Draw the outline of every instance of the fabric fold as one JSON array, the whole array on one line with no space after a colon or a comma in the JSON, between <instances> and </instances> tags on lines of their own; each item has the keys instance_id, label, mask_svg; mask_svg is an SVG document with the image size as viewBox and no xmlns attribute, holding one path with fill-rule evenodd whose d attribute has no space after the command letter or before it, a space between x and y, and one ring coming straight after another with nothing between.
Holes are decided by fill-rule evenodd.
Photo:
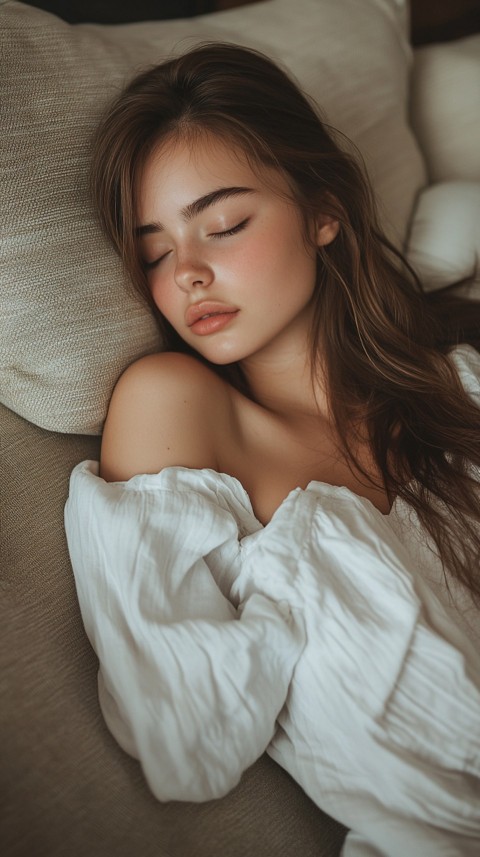
<instances>
[{"instance_id":1,"label":"fabric fold","mask_svg":"<svg viewBox=\"0 0 480 857\"><path fill-rule=\"evenodd\" d=\"M253 595L239 612L223 595L214 580L203 555L239 544L236 520L199 491L177 490L162 487L162 476L109 484L98 478L96 462L85 462L74 469L71 479L72 489L64 512L70 552L85 627L100 662L100 690L102 709L108 726L123 748L139 759L152 791L160 800L206 800L224 795L238 782L243 771L263 753L274 734L276 717L284 703L293 670L304 644L302 627L285 605L278 605L260 594Z\"/></svg>"}]
</instances>

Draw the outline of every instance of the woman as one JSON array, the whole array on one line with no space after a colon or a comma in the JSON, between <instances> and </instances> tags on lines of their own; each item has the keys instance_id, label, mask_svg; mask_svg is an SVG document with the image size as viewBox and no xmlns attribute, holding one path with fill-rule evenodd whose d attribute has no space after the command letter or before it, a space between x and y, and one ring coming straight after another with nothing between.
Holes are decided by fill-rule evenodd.
<instances>
[{"instance_id":1,"label":"woman","mask_svg":"<svg viewBox=\"0 0 480 857\"><path fill-rule=\"evenodd\" d=\"M480 679L477 654L479 577L480 358L471 345L478 342L480 307L450 296L426 299L411 271L380 232L367 179L289 78L261 54L230 45L206 45L138 76L113 105L95 140L93 186L101 221L137 288L154 309L165 336L166 352L141 359L125 371L113 394L103 436L100 469L88 462L74 471L65 520L85 625L100 658L100 701L110 728L124 748L139 758L158 798L204 800L224 794L265 748L287 769L320 806L352 829L343 851L347 854L477 854L480 840Z\"/></svg>"}]
</instances>

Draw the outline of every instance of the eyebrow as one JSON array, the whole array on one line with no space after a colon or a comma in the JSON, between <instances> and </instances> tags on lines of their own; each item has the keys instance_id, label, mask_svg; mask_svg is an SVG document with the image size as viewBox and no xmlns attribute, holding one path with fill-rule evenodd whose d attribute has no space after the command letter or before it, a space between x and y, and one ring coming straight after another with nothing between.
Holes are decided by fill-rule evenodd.
<instances>
[{"instance_id":1,"label":"eyebrow","mask_svg":"<svg viewBox=\"0 0 480 857\"><path fill-rule=\"evenodd\" d=\"M213 191L201 197L185 206L180 213L183 219L187 222L191 220L196 216L209 207L224 199L247 194L256 193L253 188L234 186L236 187L224 187ZM137 227L135 231L137 236L141 236L160 232L165 228L160 222L155 222Z\"/></svg>"}]
</instances>

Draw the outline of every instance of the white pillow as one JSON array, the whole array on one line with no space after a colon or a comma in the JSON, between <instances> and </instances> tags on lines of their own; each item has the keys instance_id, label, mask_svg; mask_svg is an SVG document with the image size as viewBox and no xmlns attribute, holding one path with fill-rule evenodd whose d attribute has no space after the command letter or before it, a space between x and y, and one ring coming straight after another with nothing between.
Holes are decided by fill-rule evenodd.
<instances>
[{"instance_id":1,"label":"white pillow","mask_svg":"<svg viewBox=\"0 0 480 857\"><path fill-rule=\"evenodd\" d=\"M407 258L416 270L427 290L432 290L448 286L463 280L470 280L467 293L480 299L480 182L465 182L457 181L433 185L422 192L414 215L407 252Z\"/></svg>"},{"instance_id":2,"label":"white pillow","mask_svg":"<svg viewBox=\"0 0 480 857\"><path fill-rule=\"evenodd\" d=\"M430 177L433 182L441 182L456 179L480 181L480 33L453 42L429 45L416 50L414 70L412 77L412 125L425 155Z\"/></svg>"},{"instance_id":3,"label":"white pillow","mask_svg":"<svg viewBox=\"0 0 480 857\"><path fill-rule=\"evenodd\" d=\"M4 236L0 249L0 277L5 309L0 337L0 386L3 403L39 426L63 432L100 433L112 387L123 368L141 354L162 347L151 317L127 291L115 255L101 237L87 194L89 141L103 107L137 70L205 39L219 39L257 47L286 65L326 111L329 121L355 140L365 156L379 199L386 230L399 245L404 241L415 196L425 180L423 159L406 121L410 57L406 23L406 3L401 0L276 0L191 19L112 26L67 24L52 15L21 3L0 0L0 99L3 117L0 151L1 194L0 215Z\"/></svg>"}]
</instances>

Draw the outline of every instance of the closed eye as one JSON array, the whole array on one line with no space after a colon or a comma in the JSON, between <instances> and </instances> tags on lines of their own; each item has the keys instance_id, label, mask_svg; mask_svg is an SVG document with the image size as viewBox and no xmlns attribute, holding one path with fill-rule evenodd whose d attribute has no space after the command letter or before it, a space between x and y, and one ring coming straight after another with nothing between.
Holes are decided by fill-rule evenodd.
<instances>
[{"instance_id":1,"label":"closed eye","mask_svg":"<svg viewBox=\"0 0 480 857\"><path fill-rule=\"evenodd\" d=\"M160 264L163 259L169 254L165 252L165 254L150 262L143 260L143 266L144 270L148 271L153 269Z\"/></svg>"},{"instance_id":2,"label":"closed eye","mask_svg":"<svg viewBox=\"0 0 480 857\"><path fill-rule=\"evenodd\" d=\"M220 232L211 233L209 237L216 238L221 238L231 236L239 232L246 227L248 223L250 218L246 218L238 224L231 228Z\"/></svg>"},{"instance_id":3,"label":"closed eye","mask_svg":"<svg viewBox=\"0 0 480 857\"><path fill-rule=\"evenodd\" d=\"M250 219L248 216L241 222L229 229L220 232L210 233L209 237L217 239L235 235L236 234L246 227ZM143 260L143 267L145 271L149 271L157 267L168 254L168 252L150 262Z\"/></svg>"}]
</instances>

